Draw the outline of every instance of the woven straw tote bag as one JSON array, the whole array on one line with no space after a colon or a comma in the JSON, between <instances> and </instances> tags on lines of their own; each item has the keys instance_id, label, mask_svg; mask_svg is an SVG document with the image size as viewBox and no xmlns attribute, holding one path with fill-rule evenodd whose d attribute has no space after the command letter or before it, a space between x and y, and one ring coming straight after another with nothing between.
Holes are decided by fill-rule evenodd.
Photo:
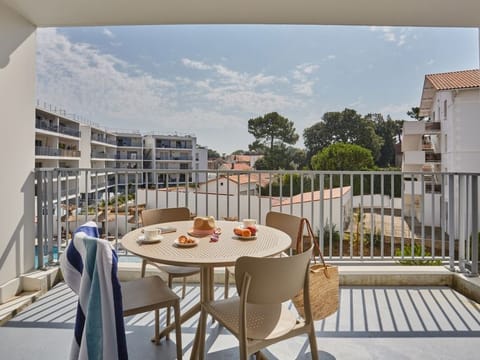
<instances>
[{"instance_id":1,"label":"woven straw tote bag","mask_svg":"<svg viewBox=\"0 0 480 360\"><path fill-rule=\"evenodd\" d=\"M310 241L314 241L314 250L313 254L318 253L321 262L317 264L314 254L314 263L310 265L309 278L309 287L312 316L314 320L320 320L325 318L334 313L338 310L339 302L339 278L338 267L326 264L324 260L323 255L319 247L318 241L316 241L310 224L308 220L304 218L297 237L297 252L301 252L303 248L303 233L304 225L306 225ZM293 302L299 314L305 318L304 305L303 290L293 298Z\"/></svg>"}]
</instances>

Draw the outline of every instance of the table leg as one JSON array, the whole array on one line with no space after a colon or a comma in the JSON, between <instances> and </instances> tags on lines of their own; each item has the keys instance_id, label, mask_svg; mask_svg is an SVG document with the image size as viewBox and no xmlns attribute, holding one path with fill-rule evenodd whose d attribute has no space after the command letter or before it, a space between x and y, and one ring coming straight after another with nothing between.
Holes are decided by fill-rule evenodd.
<instances>
[{"instance_id":1,"label":"table leg","mask_svg":"<svg viewBox=\"0 0 480 360\"><path fill-rule=\"evenodd\" d=\"M204 349L206 330L206 324L207 316L203 316L201 313L192 349L191 355L191 359L198 359L202 360L204 357ZM201 266L201 278L200 282L201 290L201 303L207 303L213 299L213 267L207 266Z\"/></svg>"}]
</instances>

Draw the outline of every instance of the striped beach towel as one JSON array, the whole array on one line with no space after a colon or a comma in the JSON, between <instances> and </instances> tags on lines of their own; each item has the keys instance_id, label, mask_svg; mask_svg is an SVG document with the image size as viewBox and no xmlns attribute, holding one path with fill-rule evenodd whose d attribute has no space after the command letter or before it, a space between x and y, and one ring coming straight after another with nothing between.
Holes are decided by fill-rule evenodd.
<instances>
[{"instance_id":1,"label":"striped beach towel","mask_svg":"<svg viewBox=\"0 0 480 360\"><path fill-rule=\"evenodd\" d=\"M115 252L107 241L99 239L98 228L94 222L89 222L77 228L73 239L69 244L60 261L62 271L65 281L79 297L78 302L74 334L70 356L70 360L83 359L88 360L97 359L107 360L128 359L124 326L121 293L120 284L117 277L117 266L118 260Z\"/></svg>"}]
</instances>

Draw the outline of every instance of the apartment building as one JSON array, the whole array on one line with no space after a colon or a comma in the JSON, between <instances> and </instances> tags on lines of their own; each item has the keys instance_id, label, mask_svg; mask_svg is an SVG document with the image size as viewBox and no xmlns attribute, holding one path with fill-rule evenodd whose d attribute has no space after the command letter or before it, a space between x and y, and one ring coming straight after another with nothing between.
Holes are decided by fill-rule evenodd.
<instances>
[{"instance_id":1,"label":"apartment building","mask_svg":"<svg viewBox=\"0 0 480 360\"><path fill-rule=\"evenodd\" d=\"M97 124L85 123L73 119L63 110L36 107L35 144L35 168L88 168L92 170L86 175L75 176L66 170L60 175L62 198L66 198L69 188L73 194L75 189L80 188L80 192L91 198L100 196L116 184L119 190L131 183L148 184L161 187L170 184L199 182L206 178L206 174L196 174L192 180L191 175L187 178L181 172L168 174L157 172L156 181L151 170L206 170L208 149L197 146L195 137L191 135L142 135L139 131L129 130L109 130ZM113 173L108 169L125 169L125 173Z\"/></svg>"},{"instance_id":2,"label":"apartment building","mask_svg":"<svg viewBox=\"0 0 480 360\"><path fill-rule=\"evenodd\" d=\"M196 145L196 137L189 135L164 135L152 133L144 136L144 156L143 165L145 170L169 170L165 173L159 172L155 172L156 178L153 172L148 173L147 180L149 184L156 184L166 187L179 184L196 183L204 181L206 174L198 173L192 174L192 170L203 170L207 169L207 159L208 149ZM172 170L178 170L178 172L172 172Z\"/></svg>"},{"instance_id":3,"label":"apartment building","mask_svg":"<svg viewBox=\"0 0 480 360\"><path fill-rule=\"evenodd\" d=\"M406 182L404 192L406 205L406 209L414 208L418 218L420 218L419 212L422 207L427 210L423 221L429 226L430 212L439 212L448 208L448 194L442 194L442 186L446 186L448 180L441 176L440 172L480 173L480 143L479 139L480 127L480 69L470 70L426 75L422 93L419 115L427 119L420 121L408 121L404 123L403 131L402 150L403 154L402 169L406 177L410 177L413 182ZM461 196L465 190L466 184L458 184L459 191L455 197ZM423 189L427 195L423 202L417 194L421 194Z\"/></svg>"}]
</instances>

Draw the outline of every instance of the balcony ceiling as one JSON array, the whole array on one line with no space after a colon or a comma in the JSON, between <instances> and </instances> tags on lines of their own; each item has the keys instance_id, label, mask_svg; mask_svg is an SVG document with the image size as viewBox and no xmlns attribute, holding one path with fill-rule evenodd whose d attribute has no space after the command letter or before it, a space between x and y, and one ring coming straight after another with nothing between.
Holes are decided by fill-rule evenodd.
<instances>
[{"instance_id":1,"label":"balcony ceiling","mask_svg":"<svg viewBox=\"0 0 480 360\"><path fill-rule=\"evenodd\" d=\"M0 0L38 27L65 26L176 24L300 24L422 26L461 27L480 27L480 0L474 0L345 0L292 0L288 1L266 0L135 0Z\"/></svg>"}]
</instances>

